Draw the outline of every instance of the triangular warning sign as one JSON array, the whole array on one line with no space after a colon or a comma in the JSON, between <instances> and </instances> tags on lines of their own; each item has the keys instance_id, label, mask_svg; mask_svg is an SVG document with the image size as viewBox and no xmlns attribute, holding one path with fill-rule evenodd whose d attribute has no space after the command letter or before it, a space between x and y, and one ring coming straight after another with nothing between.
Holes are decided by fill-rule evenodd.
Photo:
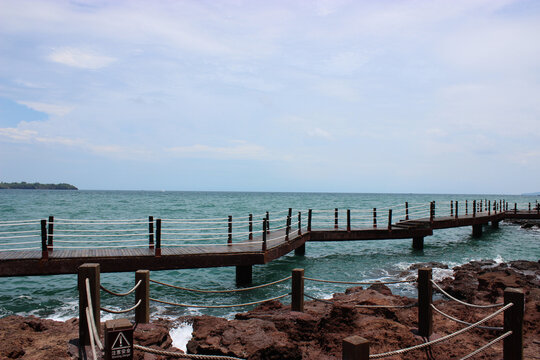
<instances>
[{"instance_id":1,"label":"triangular warning sign","mask_svg":"<svg viewBox=\"0 0 540 360\"><path fill-rule=\"evenodd\" d=\"M120 349L129 348L130 346L130 344L127 339L123 333L124 332L119 332L117 336L115 341L114 341L112 346L112 350L116 350Z\"/></svg>"}]
</instances>

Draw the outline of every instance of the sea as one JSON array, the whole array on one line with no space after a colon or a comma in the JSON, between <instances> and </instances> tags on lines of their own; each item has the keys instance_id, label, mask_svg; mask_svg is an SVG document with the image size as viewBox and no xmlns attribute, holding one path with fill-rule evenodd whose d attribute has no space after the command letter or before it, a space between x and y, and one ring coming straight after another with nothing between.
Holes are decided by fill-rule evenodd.
<instances>
[{"instance_id":1,"label":"sea","mask_svg":"<svg viewBox=\"0 0 540 360\"><path fill-rule=\"evenodd\" d=\"M436 201L436 215L448 215L458 200L460 214L464 213L467 199L468 212L472 212L472 201L488 200L491 204L502 199L523 209L530 203L535 206L540 197L496 194L393 194L358 193L240 192L129 191L0 190L0 222L47 219L50 215L84 228L85 220L140 221L149 217L169 219L169 227L186 226L186 219L197 219L188 225L192 228L199 226L200 219L211 219L211 231L226 231L228 215L244 227L249 214L254 214L254 229L259 229L263 217L269 212L271 228L278 227L288 209L292 207L293 219L300 210L306 227L305 213L312 208L314 221L322 221L321 226L332 227L335 209L338 209L340 225L345 221L346 209L351 209L352 225L371 226L373 209L378 209L378 226L386 226L388 208L394 208L394 222L402 216L405 202L409 203L411 216L425 216L430 202ZM408 270L413 263L438 262L452 267L472 261L490 259L500 263L515 260L539 261L540 257L540 232L537 227L527 229L511 222L502 222L497 229L485 226L482 238L473 238L471 227L435 230L433 235L425 238L423 250L413 250L411 239L331 242L308 242L304 257L291 253L267 264L253 266L253 285L264 284L285 278L296 268L303 268L307 277L330 280L349 281L401 280L414 275L414 271ZM0 278L0 317L16 314L63 320L78 316L77 275L50 275ZM286 281L275 285L250 291L220 294L199 293L180 290L151 283L150 297L177 303L201 305L241 304L274 297L290 292L290 282ZM151 279L183 287L198 289L235 289L235 267L186 269L151 272ZM236 313L248 310L254 306L222 309L171 306L158 303L151 303L151 316L175 319L188 315L205 314L230 318ZM101 273L101 284L110 290L122 292L134 286L134 272ZM305 293L323 300L352 286L306 281ZM102 291L101 306L116 310L128 308L134 304L133 295L117 298ZM409 296L417 296L412 284L390 285L394 293ZM86 246L101 246L101 238L85 239L85 232L78 232L77 240ZM451 270L437 269L433 275L436 279L452 275ZM102 313L102 319L123 316ZM14 228L1 228L6 233ZM0 239L0 244L12 241ZM288 303L291 298L283 298L283 302ZM168 246L164 235L163 246Z\"/></svg>"}]
</instances>

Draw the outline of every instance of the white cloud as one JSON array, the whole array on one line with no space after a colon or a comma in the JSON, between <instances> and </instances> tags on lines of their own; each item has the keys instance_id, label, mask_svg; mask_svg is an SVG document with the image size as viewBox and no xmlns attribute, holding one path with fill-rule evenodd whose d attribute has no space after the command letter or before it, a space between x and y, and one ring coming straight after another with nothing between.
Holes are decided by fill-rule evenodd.
<instances>
[{"instance_id":1,"label":"white cloud","mask_svg":"<svg viewBox=\"0 0 540 360\"><path fill-rule=\"evenodd\" d=\"M247 143L242 141L232 146L224 146L220 147L197 144L189 146L185 146L171 147L164 150L178 157L191 158L229 159L268 159L269 155L266 149L261 146Z\"/></svg>"},{"instance_id":2,"label":"white cloud","mask_svg":"<svg viewBox=\"0 0 540 360\"><path fill-rule=\"evenodd\" d=\"M16 101L20 104L27 106L32 109L38 111L46 113L50 115L65 116L73 110L73 107L64 105L50 104L38 102L26 101Z\"/></svg>"},{"instance_id":3,"label":"white cloud","mask_svg":"<svg viewBox=\"0 0 540 360\"><path fill-rule=\"evenodd\" d=\"M55 49L48 55L48 60L58 63L78 68L96 70L105 67L117 60L112 57L101 55L91 51L78 48L66 47L61 48Z\"/></svg>"},{"instance_id":4,"label":"white cloud","mask_svg":"<svg viewBox=\"0 0 540 360\"><path fill-rule=\"evenodd\" d=\"M330 140L334 139L330 132L327 131L317 127L314 128L307 131L309 132L307 132L309 136L316 137L324 138Z\"/></svg>"}]
</instances>

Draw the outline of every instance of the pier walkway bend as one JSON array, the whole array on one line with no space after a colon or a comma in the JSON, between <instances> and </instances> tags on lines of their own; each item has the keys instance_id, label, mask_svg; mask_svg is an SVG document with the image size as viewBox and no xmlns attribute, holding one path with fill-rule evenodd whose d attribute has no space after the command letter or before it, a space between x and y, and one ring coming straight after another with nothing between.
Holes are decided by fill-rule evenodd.
<instances>
[{"instance_id":1,"label":"pier walkway bend","mask_svg":"<svg viewBox=\"0 0 540 360\"><path fill-rule=\"evenodd\" d=\"M392 239L412 239L412 246L420 251L423 247L425 237L432 235L434 230L455 227L471 226L474 237L482 236L482 226L489 224L497 228L500 221L507 219L540 219L540 204L509 204L502 200L486 200L482 199L462 202L452 201L445 203L405 203L389 208L312 210L294 211L290 209L274 213L265 213L239 218L228 217L209 219L159 219L151 216L143 219L116 220L62 219L51 216L47 219L0 221L0 276L48 275L53 274L74 274L82 263L99 263L103 272L135 271L139 269L159 270L235 266L238 284L251 283L252 265L268 263L294 250L297 255L304 255L307 241L358 241Z\"/></svg>"}]
</instances>

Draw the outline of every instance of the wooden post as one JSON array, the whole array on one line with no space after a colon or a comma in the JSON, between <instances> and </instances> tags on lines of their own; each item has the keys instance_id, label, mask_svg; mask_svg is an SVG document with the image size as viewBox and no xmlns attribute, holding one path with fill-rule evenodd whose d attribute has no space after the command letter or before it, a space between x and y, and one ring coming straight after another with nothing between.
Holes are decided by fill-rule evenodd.
<instances>
[{"instance_id":1,"label":"wooden post","mask_svg":"<svg viewBox=\"0 0 540 360\"><path fill-rule=\"evenodd\" d=\"M292 208L289 208L288 211L288 223L287 223L290 229L291 226L292 214Z\"/></svg>"},{"instance_id":2,"label":"wooden post","mask_svg":"<svg viewBox=\"0 0 540 360\"><path fill-rule=\"evenodd\" d=\"M287 215L286 221L285 236L285 241L287 241L289 240L290 226L291 219L290 215Z\"/></svg>"},{"instance_id":3,"label":"wooden post","mask_svg":"<svg viewBox=\"0 0 540 360\"><path fill-rule=\"evenodd\" d=\"M140 305L135 309L135 323L149 323L150 319L149 306L150 273L148 270L137 270L135 274L135 285L140 281L142 282L135 291L135 303L141 301Z\"/></svg>"},{"instance_id":4,"label":"wooden post","mask_svg":"<svg viewBox=\"0 0 540 360\"><path fill-rule=\"evenodd\" d=\"M267 249L267 221L269 221L265 218L263 218L262 244L262 250L264 253Z\"/></svg>"},{"instance_id":5,"label":"wooden post","mask_svg":"<svg viewBox=\"0 0 540 360\"><path fill-rule=\"evenodd\" d=\"M476 200L473 200L473 217L476 217L477 206L476 205Z\"/></svg>"},{"instance_id":6,"label":"wooden post","mask_svg":"<svg viewBox=\"0 0 540 360\"><path fill-rule=\"evenodd\" d=\"M309 209L308 212L308 218L307 231L309 232L311 231L312 219L312 209Z\"/></svg>"},{"instance_id":7,"label":"wooden post","mask_svg":"<svg viewBox=\"0 0 540 360\"><path fill-rule=\"evenodd\" d=\"M53 250L53 241L54 223L54 216L49 216L48 221L48 250Z\"/></svg>"},{"instance_id":8,"label":"wooden post","mask_svg":"<svg viewBox=\"0 0 540 360\"><path fill-rule=\"evenodd\" d=\"M458 213L459 205L457 200L455 203L455 218L457 219L458 217Z\"/></svg>"},{"instance_id":9,"label":"wooden post","mask_svg":"<svg viewBox=\"0 0 540 360\"><path fill-rule=\"evenodd\" d=\"M514 214L518 213L517 212L517 203L514 203Z\"/></svg>"},{"instance_id":10,"label":"wooden post","mask_svg":"<svg viewBox=\"0 0 540 360\"><path fill-rule=\"evenodd\" d=\"M292 269L292 290L291 307L291 311L295 311L302 312L304 311L304 269Z\"/></svg>"},{"instance_id":11,"label":"wooden post","mask_svg":"<svg viewBox=\"0 0 540 360\"><path fill-rule=\"evenodd\" d=\"M510 288L506 288L504 292L504 304L513 303L514 305L504 311L504 332L512 331L512 334L504 339L503 348L503 360L523 360L523 329L524 307L525 304L524 293L522 289Z\"/></svg>"},{"instance_id":12,"label":"wooden post","mask_svg":"<svg viewBox=\"0 0 540 360\"><path fill-rule=\"evenodd\" d=\"M228 217L228 239L227 243L228 245L232 245L232 217L230 214Z\"/></svg>"},{"instance_id":13,"label":"wooden post","mask_svg":"<svg viewBox=\"0 0 540 360\"><path fill-rule=\"evenodd\" d=\"M434 206L434 202L430 202L430 220L429 218L430 223L433 223L435 214Z\"/></svg>"},{"instance_id":14,"label":"wooden post","mask_svg":"<svg viewBox=\"0 0 540 360\"><path fill-rule=\"evenodd\" d=\"M90 296L92 304L91 308L94 316L94 321L98 334L101 334L100 317L100 265L95 263L85 263L78 268L78 280L79 302L79 335L80 349L90 344L90 339L88 331L88 324L86 314L86 309L88 306L86 287L86 279L89 278L90 288Z\"/></svg>"},{"instance_id":15,"label":"wooden post","mask_svg":"<svg viewBox=\"0 0 540 360\"><path fill-rule=\"evenodd\" d=\"M241 266L236 266L236 285L239 286L249 286L252 282L252 265L239 265Z\"/></svg>"},{"instance_id":16,"label":"wooden post","mask_svg":"<svg viewBox=\"0 0 540 360\"><path fill-rule=\"evenodd\" d=\"M342 360L369 360L369 341L359 336L355 335L345 338L342 342Z\"/></svg>"},{"instance_id":17,"label":"wooden post","mask_svg":"<svg viewBox=\"0 0 540 360\"><path fill-rule=\"evenodd\" d=\"M487 206L488 214L489 215L491 215L491 201L490 199Z\"/></svg>"},{"instance_id":18,"label":"wooden post","mask_svg":"<svg viewBox=\"0 0 540 360\"><path fill-rule=\"evenodd\" d=\"M269 213L267 210L266 215L266 230L269 235L270 232L270 222Z\"/></svg>"},{"instance_id":19,"label":"wooden post","mask_svg":"<svg viewBox=\"0 0 540 360\"><path fill-rule=\"evenodd\" d=\"M432 335L432 310L431 306L432 300L432 285L431 281L432 277L432 269L428 268L419 268L418 273L418 335L428 338Z\"/></svg>"},{"instance_id":20,"label":"wooden post","mask_svg":"<svg viewBox=\"0 0 540 360\"><path fill-rule=\"evenodd\" d=\"M420 237L413 237L413 249L418 250L423 250L424 244L424 237L422 236L418 236Z\"/></svg>"},{"instance_id":21,"label":"wooden post","mask_svg":"<svg viewBox=\"0 0 540 360\"><path fill-rule=\"evenodd\" d=\"M301 216L301 212L298 212L298 235L302 235L302 231Z\"/></svg>"},{"instance_id":22,"label":"wooden post","mask_svg":"<svg viewBox=\"0 0 540 360\"><path fill-rule=\"evenodd\" d=\"M47 237L47 221L43 219L42 221L41 219L41 230L42 250L42 260L48 260L48 256Z\"/></svg>"},{"instance_id":23,"label":"wooden post","mask_svg":"<svg viewBox=\"0 0 540 360\"><path fill-rule=\"evenodd\" d=\"M389 209L388 216L388 230L391 231L392 229L392 209Z\"/></svg>"},{"instance_id":24,"label":"wooden post","mask_svg":"<svg viewBox=\"0 0 540 360\"><path fill-rule=\"evenodd\" d=\"M465 203L465 215L468 215L468 200L466 200Z\"/></svg>"},{"instance_id":25,"label":"wooden post","mask_svg":"<svg viewBox=\"0 0 540 360\"><path fill-rule=\"evenodd\" d=\"M350 232L351 230L351 214L350 209L347 209L347 231Z\"/></svg>"},{"instance_id":26,"label":"wooden post","mask_svg":"<svg viewBox=\"0 0 540 360\"><path fill-rule=\"evenodd\" d=\"M161 219L156 219L155 239L156 240L155 255L156 257L160 257L161 255Z\"/></svg>"},{"instance_id":27,"label":"wooden post","mask_svg":"<svg viewBox=\"0 0 540 360\"><path fill-rule=\"evenodd\" d=\"M450 216L453 216L454 206L453 200L451 200L450 207Z\"/></svg>"},{"instance_id":28,"label":"wooden post","mask_svg":"<svg viewBox=\"0 0 540 360\"><path fill-rule=\"evenodd\" d=\"M377 228L377 213L376 208L373 208L373 228Z\"/></svg>"},{"instance_id":29,"label":"wooden post","mask_svg":"<svg viewBox=\"0 0 540 360\"><path fill-rule=\"evenodd\" d=\"M253 215L251 214L249 214L249 239L250 241L253 240Z\"/></svg>"},{"instance_id":30,"label":"wooden post","mask_svg":"<svg viewBox=\"0 0 540 360\"><path fill-rule=\"evenodd\" d=\"M483 203L482 199L480 199L479 206L479 212L482 212L483 210Z\"/></svg>"},{"instance_id":31,"label":"wooden post","mask_svg":"<svg viewBox=\"0 0 540 360\"><path fill-rule=\"evenodd\" d=\"M472 227L472 236L477 238L482 236L483 229L483 225L481 224L473 224Z\"/></svg>"},{"instance_id":32,"label":"wooden post","mask_svg":"<svg viewBox=\"0 0 540 360\"><path fill-rule=\"evenodd\" d=\"M405 202L405 220L409 220L409 211L408 202Z\"/></svg>"},{"instance_id":33,"label":"wooden post","mask_svg":"<svg viewBox=\"0 0 540 360\"><path fill-rule=\"evenodd\" d=\"M335 214L334 229L338 229L338 208L335 208Z\"/></svg>"},{"instance_id":34,"label":"wooden post","mask_svg":"<svg viewBox=\"0 0 540 360\"><path fill-rule=\"evenodd\" d=\"M528 210L530 213L531 209L531 204L529 201L528 206Z\"/></svg>"},{"instance_id":35,"label":"wooden post","mask_svg":"<svg viewBox=\"0 0 540 360\"><path fill-rule=\"evenodd\" d=\"M149 249L154 249L154 221L153 216L149 216Z\"/></svg>"}]
</instances>

